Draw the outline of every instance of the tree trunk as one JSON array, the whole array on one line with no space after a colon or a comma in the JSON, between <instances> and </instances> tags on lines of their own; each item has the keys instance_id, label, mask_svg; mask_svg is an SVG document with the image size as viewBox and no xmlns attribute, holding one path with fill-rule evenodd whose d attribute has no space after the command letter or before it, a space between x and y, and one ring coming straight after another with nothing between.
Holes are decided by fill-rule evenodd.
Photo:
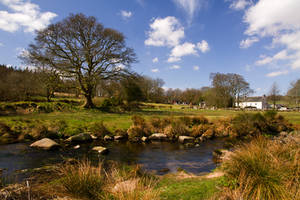
<instances>
[{"instance_id":1,"label":"tree trunk","mask_svg":"<svg viewBox=\"0 0 300 200\"><path fill-rule=\"evenodd\" d=\"M95 107L92 100L92 95L90 94L85 94L86 102L84 106L84 108L94 108Z\"/></svg>"}]
</instances>

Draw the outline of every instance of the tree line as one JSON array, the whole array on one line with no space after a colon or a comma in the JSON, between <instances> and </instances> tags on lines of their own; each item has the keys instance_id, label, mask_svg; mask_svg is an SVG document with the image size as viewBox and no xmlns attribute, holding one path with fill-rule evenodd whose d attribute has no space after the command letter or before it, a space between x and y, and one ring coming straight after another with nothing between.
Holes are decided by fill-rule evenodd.
<instances>
[{"instance_id":1,"label":"tree line","mask_svg":"<svg viewBox=\"0 0 300 200\"><path fill-rule=\"evenodd\" d=\"M21 100L31 99L34 96L45 96L49 102L56 91L74 93L77 97L80 93L86 99L85 108L94 108L93 97L98 96L111 98L113 97L117 99L121 102L143 101L161 103L183 103L197 105L204 101L207 106L224 107L234 107L235 103L239 103L240 99L249 95L254 92L242 75L231 73L226 74L220 73L212 73L210 76L211 86L198 89L188 89L184 90L176 89L168 89L166 92L163 88L164 82L162 79L153 79L149 77L140 75L131 70L131 64L138 61L133 49L126 46L125 37L121 32L110 28L106 28L93 17L82 14L71 14L70 16L37 32L34 41L27 47L26 52L19 57L26 65L34 68L34 70L13 68L4 66L0 67L1 72L0 87L0 101ZM288 92L299 97L298 90L292 89ZM297 89L299 80L295 85Z\"/></svg>"}]
</instances>

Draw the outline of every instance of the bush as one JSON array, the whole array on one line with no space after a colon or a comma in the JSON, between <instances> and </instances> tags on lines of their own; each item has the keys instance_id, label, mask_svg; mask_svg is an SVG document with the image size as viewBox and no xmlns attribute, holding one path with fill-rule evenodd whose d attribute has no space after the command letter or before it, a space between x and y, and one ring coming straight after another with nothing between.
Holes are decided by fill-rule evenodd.
<instances>
[{"instance_id":1,"label":"bush","mask_svg":"<svg viewBox=\"0 0 300 200\"><path fill-rule=\"evenodd\" d=\"M60 182L65 191L71 194L76 197L79 197L93 199L102 199L102 195L104 182L104 177L105 175L102 169L102 166L100 165L96 167L92 166L89 161L79 162L79 165L66 165L59 171L62 177L63 177Z\"/></svg>"},{"instance_id":2,"label":"bush","mask_svg":"<svg viewBox=\"0 0 300 200\"><path fill-rule=\"evenodd\" d=\"M144 136L149 136L151 135L151 131L150 130L147 126L137 125L132 125L127 131L129 139L136 138L136 137L140 138Z\"/></svg>"},{"instance_id":3,"label":"bush","mask_svg":"<svg viewBox=\"0 0 300 200\"><path fill-rule=\"evenodd\" d=\"M192 117L192 124L193 126L196 125L204 124L208 124L209 121L208 120L206 117L199 115L201 116L196 116Z\"/></svg>"},{"instance_id":4,"label":"bush","mask_svg":"<svg viewBox=\"0 0 300 200\"><path fill-rule=\"evenodd\" d=\"M96 135L98 137L104 137L105 135L109 135L110 133L103 123L103 121L99 121L101 122L95 122L91 124L88 128L88 131L92 132L92 134Z\"/></svg>"},{"instance_id":5,"label":"bush","mask_svg":"<svg viewBox=\"0 0 300 200\"><path fill-rule=\"evenodd\" d=\"M188 129L184 123L178 120L173 122L164 129L164 134L165 134L169 137L171 138L174 137L178 136L189 135L189 133Z\"/></svg>"},{"instance_id":6,"label":"bush","mask_svg":"<svg viewBox=\"0 0 300 200\"><path fill-rule=\"evenodd\" d=\"M300 149L300 145L292 140L284 145L279 141L273 140L269 140L263 137L259 137L248 144L243 145L233 153L229 160L225 161L222 166L225 173L226 181L231 191L230 194L239 194L239 197L228 199L262 199L266 200L281 199L299 199L300 197L299 191L300 177L300 162L299 158L300 154L299 149Z\"/></svg>"},{"instance_id":7,"label":"bush","mask_svg":"<svg viewBox=\"0 0 300 200\"><path fill-rule=\"evenodd\" d=\"M292 131L293 129L292 125L285 120L283 116L278 115L276 112L272 111L268 111L263 114L259 113L252 114L248 113L244 113L240 114L233 118L232 123L232 130L233 136L240 137L247 137L256 136L264 134L271 135L276 135L280 133L282 131Z\"/></svg>"},{"instance_id":8,"label":"bush","mask_svg":"<svg viewBox=\"0 0 300 200\"><path fill-rule=\"evenodd\" d=\"M195 137L199 137L205 133L210 127L208 124L201 124L199 125L193 126L191 134L191 136Z\"/></svg>"}]
</instances>

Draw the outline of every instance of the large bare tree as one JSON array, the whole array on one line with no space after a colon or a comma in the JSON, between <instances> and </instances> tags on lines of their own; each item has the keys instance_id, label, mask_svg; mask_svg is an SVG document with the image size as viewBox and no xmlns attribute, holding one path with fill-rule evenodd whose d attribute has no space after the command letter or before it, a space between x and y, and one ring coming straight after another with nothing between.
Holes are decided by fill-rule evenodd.
<instances>
[{"instance_id":1,"label":"large bare tree","mask_svg":"<svg viewBox=\"0 0 300 200\"><path fill-rule=\"evenodd\" d=\"M88 108L94 107L93 100L96 85L99 80L110 79L114 78L123 74L129 72L130 64L136 61L136 57L133 49L126 47L124 34L109 28L105 28L97 21L95 17L88 17L83 14L71 14L70 16L59 22L50 25L46 28L37 32L34 43L29 45L28 54L25 59L32 64L46 66L53 68L66 77L75 78L78 82L82 92L86 99L85 107Z\"/></svg>"},{"instance_id":2,"label":"large bare tree","mask_svg":"<svg viewBox=\"0 0 300 200\"><path fill-rule=\"evenodd\" d=\"M269 99L272 101L273 105L273 109L276 109L276 102L279 100L280 96L279 97L280 92L279 88L276 82L274 82L271 87L269 93Z\"/></svg>"}]
</instances>

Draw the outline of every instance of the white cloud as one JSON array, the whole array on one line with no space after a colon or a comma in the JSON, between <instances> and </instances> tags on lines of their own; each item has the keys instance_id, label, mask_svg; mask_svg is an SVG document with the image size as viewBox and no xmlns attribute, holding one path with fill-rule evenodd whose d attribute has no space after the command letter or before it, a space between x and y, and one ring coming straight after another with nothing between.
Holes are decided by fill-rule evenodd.
<instances>
[{"instance_id":1,"label":"white cloud","mask_svg":"<svg viewBox=\"0 0 300 200\"><path fill-rule=\"evenodd\" d=\"M173 1L176 5L178 7L184 10L187 14L189 18L189 20L190 22L193 18L197 10L201 9L207 2L206 0L173 0Z\"/></svg>"},{"instance_id":2,"label":"white cloud","mask_svg":"<svg viewBox=\"0 0 300 200\"><path fill-rule=\"evenodd\" d=\"M293 56L288 55L287 50L283 50L279 52L273 56L272 57L268 56L261 56L262 59L259 60L254 64L259 65L264 65L269 64L276 61L283 60L287 60L293 58Z\"/></svg>"},{"instance_id":3,"label":"white cloud","mask_svg":"<svg viewBox=\"0 0 300 200\"><path fill-rule=\"evenodd\" d=\"M158 71L160 70L156 68L151 70L154 74L155 73L160 72Z\"/></svg>"},{"instance_id":4,"label":"white cloud","mask_svg":"<svg viewBox=\"0 0 300 200\"><path fill-rule=\"evenodd\" d=\"M167 62L172 63L176 62L181 61L181 58L179 57L169 57L167 61Z\"/></svg>"},{"instance_id":5,"label":"white cloud","mask_svg":"<svg viewBox=\"0 0 300 200\"><path fill-rule=\"evenodd\" d=\"M250 37L246 39L241 41L240 44L240 48L250 48L248 47L252 46L252 44L257 42L260 40L256 37Z\"/></svg>"},{"instance_id":6,"label":"white cloud","mask_svg":"<svg viewBox=\"0 0 300 200\"><path fill-rule=\"evenodd\" d=\"M203 53L205 53L209 51L210 49L209 45L208 45L207 41L203 40L201 42L197 43L197 46L199 50Z\"/></svg>"},{"instance_id":7,"label":"white cloud","mask_svg":"<svg viewBox=\"0 0 300 200\"><path fill-rule=\"evenodd\" d=\"M4 44L0 42L0 47L3 47L4 45Z\"/></svg>"},{"instance_id":8,"label":"white cloud","mask_svg":"<svg viewBox=\"0 0 300 200\"><path fill-rule=\"evenodd\" d=\"M182 56L191 55L198 55L198 50L204 53L210 50L208 43L204 40L196 44L191 43L187 42L182 43L182 39L185 37L184 28L176 18L171 16L169 16L165 18L160 18L154 19L150 26L150 31L147 33L148 37L145 41L145 45L152 46L158 46L156 47L162 46L172 48L167 62L171 63L180 61Z\"/></svg>"},{"instance_id":9,"label":"white cloud","mask_svg":"<svg viewBox=\"0 0 300 200\"><path fill-rule=\"evenodd\" d=\"M225 1L229 1L231 2L230 7L231 9L238 10L243 10L247 7L251 5L252 5L252 0L227 0Z\"/></svg>"},{"instance_id":10,"label":"white cloud","mask_svg":"<svg viewBox=\"0 0 300 200\"><path fill-rule=\"evenodd\" d=\"M279 61L283 62L279 65L281 70L267 74L268 77L273 77L288 73L291 70L300 69L300 0L263 0L251 1L249 0L245 5L245 12L243 21L247 26L245 33L248 39L241 41L240 48L246 48L255 42L259 41L262 38L268 37L272 39L272 42L270 46L273 51L277 48L281 48L281 51L269 56L266 56L256 61L255 65L271 65ZM238 1L229 0L233 3ZM241 10L244 6L240 6ZM287 65L290 68L286 68Z\"/></svg>"},{"instance_id":11,"label":"white cloud","mask_svg":"<svg viewBox=\"0 0 300 200\"><path fill-rule=\"evenodd\" d=\"M132 12L130 11L121 10L121 15L124 20L126 20L132 17Z\"/></svg>"},{"instance_id":12,"label":"white cloud","mask_svg":"<svg viewBox=\"0 0 300 200\"><path fill-rule=\"evenodd\" d=\"M169 68L171 69L176 69L174 70L179 69L182 68L178 65L174 65Z\"/></svg>"},{"instance_id":13,"label":"white cloud","mask_svg":"<svg viewBox=\"0 0 300 200\"><path fill-rule=\"evenodd\" d=\"M198 71L200 69L199 66L194 66L193 69L194 71Z\"/></svg>"},{"instance_id":14,"label":"white cloud","mask_svg":"<svg viewBox=\"0 0 300 200\"><path fill-rule=\"evenodd\" d=\"M173 48L171 52L170 56L168 60L168 62L175 62L180 61L182 56L191 55L197 55L196 46L197 45L190 43L186 42L181 45L178 45Z\"/></svg>"},{"instance_id":15,"label":"white cloud","mask_svg":"<svg viewBox=\"0 0 300 200\"><path fill-rule=\"evenodd\" d=\"M49 25L51 20L57 16L57 14L50 12L41 12L40 7L36 4L32 3L28 0L0 0L0 4L1 3L9 8L12 11L10 12L3 10L0 11L0 29L5 31L12 32L18 31L22 27L25 32L34 32L35 30L39 30L45 28Z\"/></svg>"},{"instance_id":16,"label":"white cloud","mask_svg":"<svg viewBox=\"0 0 300 200\"><path fill-rule=\"evenodd\" d=\"M270 77L277 77L275 76L285 75L289 73L289 71L288 70L284 70L282 71L277 71L269 73L265 76Z\"/></svg>"},{"instance_id":17,"label":"white cloud","mask_svg":"<svg viewBox=\"0 0 300 200\"><path fill-rule=\"evenodd\" d=\"M136 0L138 4L140 4L142 6L146 5L145 4L145 0Z\"/></svg>"},{"instance_id":18,"label":"white cloud","mask_svg":"<svg viewBox=\"0 0 300 200\"><path fill-rule=\"evenodd\" d=\"M159 62L159 59L156 57L152 59L152 62L155 63Z\"/></svg>"},{"instance_id":19,"label":"white cloud","mask_svg":"<svg viewBox=\"0 0 300 200\"><path fill-rule=\"evenodd\" d=\"M177 45L179 44L181 39L184 38L184 28L176 18L171 16L169 16L165 18L158 18L154 20L152 24L149 25L151 29L148 33L148 38L145 42L145 45L154 46L168 46L172 47Z\"/></svg>"}]
</instances>

